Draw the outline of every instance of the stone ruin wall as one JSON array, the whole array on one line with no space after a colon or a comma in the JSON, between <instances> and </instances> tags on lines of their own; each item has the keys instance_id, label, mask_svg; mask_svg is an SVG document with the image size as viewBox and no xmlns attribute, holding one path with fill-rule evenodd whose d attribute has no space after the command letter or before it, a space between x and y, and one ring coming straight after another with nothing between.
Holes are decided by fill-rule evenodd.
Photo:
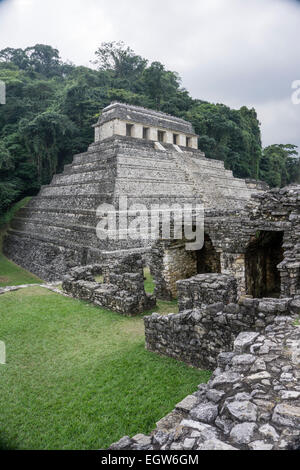
<instances>
[{"instance_id":1,"label":"stone ruin wall","mask_svg":"<svg viewBox=\"0 0 300 470\"><path fill-rule=\"evenodd\" d=\"M206 248L207 266L197 266L197 253L192 254L184 251L182 243L161 240L153 247L151 269L157 285L157 296L161 298L177 298L176 281L198 273L215 272L236 276L239 295L250 294L249 280L252 276L249 272L250 248L260 234L282 235L282 260L275 249L270 255L271 260L277 256L279 261L277 268L280 274L280 296L285 297L300 295L300 245L299 241L300 227L300 195L299 186L289 186L281 189L274 189L264 193L254 195L245 210L228 213L212 211L207 212L205 216L205 235L211 245L211 253ZM266 278L271 275L275 267L271 265L265 274ZM203 252L199 252L199 257L204 256Z\"/></svg>"},{"instance_id":2,"label":"stone ruin wall","mask_svg":"<svg viewBox=\"0 0 300 470\"><path fill-rule=\"evenodd\" d=\"M234 277L220 274L205 274L183 281L178 281L178 298L179 314L160 315L155 313L150 316L144 316L146 344L146 348L151 351L178 359L198 368L215 368L218 355L222 352L231 350L236 336L243 331L251 331L263 332L265 328L274 322L278 316L297 314L300 301L289 298L285 299L262 299L244 298L237 301L237 285Z\"/></svg>"},{"instance_id":3,"label":"stone ruin wall","mask_svg":"<svg viewBox=\"0 0 300 470\"><path fill-rule=\"evenodd\" d=\"M276 315L273 322L265 328L264 332L241 332L235 340L231 352L221 352L217 358L217 366L207 384L201 384L196 391L177 404L174 410L158 422L155 429L149 436L138 434L131 438L127 435L109 448L113 450L174 450L178 451L203 450L300 450L300 327L295 325L294 311L300 312L300 304L299 299L292 307L286 304L285 309Z\"/></svg>"},{"instance_id":4,"label":"stone ruin wall","mask_svg":"<svg viewBox=\"0 0 300 470\"><path fill-rule=\"evenodd\" d=\"M102 308L114 311L129 316L136 315L155 307L156 303L156 297L146 293L144 289L143 260L141 255L135 254L131 254L106 264L85 266L72 269L68 275L64 276L62 287L65 292L75 297L92 303ZM103 275L103 282L96 282L95 277Z\"/></svg>"},{"instance_id":5,"label":"stone ruin wall","mask_svg":"<svg viewBox=\"0 0 300 470\"><path fill-rule=\"evenodd\" d=\"M225 218L217 215L208 219L206 227L217 253L220 253L221 274L214 273L199 274L189 279L177 282L179 313L165 316L154 314L144 318L147 350L178 359L196 367L215 369L208 384L199 386L198 390L178 404L174 411L160 421L150 436L138 435L131 438L127 436L111 447L112 449L209 450L263 450L300 449L300 330L299 325L300 303L300 243L299 186L291 186L280 190L275 189L251 201L252 207L238 217ZM262 233L282 235L282 260L277 267L280 274L280 298L256 298L244 296L249 282L247 270L249 240L256 243ZM164 292L168 292L169 285L162 276ZM163 273L162 265L157 265L158 277ZM266 276L266 283L273 277L270 271ZM274 253L276 264L278 260L278 253Z\"/></svg>"}]
</instances>

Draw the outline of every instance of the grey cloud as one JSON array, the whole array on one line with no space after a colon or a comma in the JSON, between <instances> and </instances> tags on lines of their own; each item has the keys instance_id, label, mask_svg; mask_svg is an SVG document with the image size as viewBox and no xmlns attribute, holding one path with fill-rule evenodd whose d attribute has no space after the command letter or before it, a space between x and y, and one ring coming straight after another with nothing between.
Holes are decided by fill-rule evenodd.
<instances>
[{"instance_id":1,"label":"grey cloud","mask_svg":"<svg viewBox=\"0 0 300 470\"><path fill-rule=\"evenodd\" d=\"M185 2L178 0L132 0L128 2L116 0L7 0L0 3L0 47L24 47L40 42L48 43L59 49L64 59L69 59L78 64L88 65L101 41L123 40L139 54L152 60L159 60L169 68L178 71L182 77L184 86L191 92L192 96L214 102L222 102L234 107L245 105L256 106L261 123L264 144L281 141L299 144L300 106L291 105L291 82L300 78L299 62L300 52L300 42L298 38L300 27L300 2L296 0L192 0Z\"/></svg>"}]
</instances>

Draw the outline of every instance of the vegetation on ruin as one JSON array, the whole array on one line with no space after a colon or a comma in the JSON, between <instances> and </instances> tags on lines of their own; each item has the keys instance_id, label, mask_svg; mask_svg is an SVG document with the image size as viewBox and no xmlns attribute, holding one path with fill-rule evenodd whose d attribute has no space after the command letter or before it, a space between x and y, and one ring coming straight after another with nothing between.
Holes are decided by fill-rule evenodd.
<instances>
[{"instance_id":1,"label":"vegetation on ruin","mask_svg":"<svg viewBox=\"0 0 300 470\"><path fill-rule=\"evenodd\" d=\"M103 449L126 434L132 436L141 432L148 433L155 427L155 423L174 408L175 404L194 391L199 383L207 381L210 374L187 366L170 358L160 356L145 350L143 321L141 316L132 318L103 310L79 300L67 298L38 287L32 287L0 296L0 310L1 340L5 341L7 352L7 364L1 366L0 429L0 449Z\"/></svg>"},{"instance_id":2,"label":"vegetation on ruin","mask_svg":"<svg viewBox=\"0 0 300 470\"><path fill-rule=\"evenodd\" d=\"M149 64L147 60L137 55L122 43L103 43L96 52L93 68L64 63L59 56L59 51L50 46L38 44L25 50L9 48L0 51L0 79L6 83L7 95L7 104L0 107L0 214L4 213L17 199L35 194L42 184L48 184L55 172L60 172L65 164L71 162L73 154L84 151L93 140L93 126L99 115L99 110L115 100L157 109L191 121L200 137L199 145L209 158L224 160L226 168L233 170L235 176L263 179L273 186L281 186L299 180L299 161L295 147L290 145L273 145L265 149L261 148L260 127L255 110L244 106L238 111L222 104L212 104L202 100L192 98L187 91L181 87L181 79L177 73L166 69L163 64L156 62Z\"/></svg>"}]
</instances>

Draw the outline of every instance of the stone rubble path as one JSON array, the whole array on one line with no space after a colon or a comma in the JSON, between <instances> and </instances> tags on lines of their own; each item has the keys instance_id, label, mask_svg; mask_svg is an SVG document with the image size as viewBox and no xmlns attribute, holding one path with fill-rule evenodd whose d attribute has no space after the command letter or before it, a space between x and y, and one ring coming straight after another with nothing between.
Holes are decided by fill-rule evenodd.
<instances>
[{"instance_id":1,"label":"stone rubble path","mask_svg":"<svg viewBox=\"0 0 300 470\"><path fill-rule=\"evenodd\" d=\"M61 285L61 281L58 281L58 282L42 284L26 284L15 286L9 286L1 287L0 290L0 295L2 295L9 292L17 291L21 289L24 289L32 287L39 287L47 289L51 291L59 294L65 297L73 297L67 294L57 287Z\"/></svg>"}]
</instances>

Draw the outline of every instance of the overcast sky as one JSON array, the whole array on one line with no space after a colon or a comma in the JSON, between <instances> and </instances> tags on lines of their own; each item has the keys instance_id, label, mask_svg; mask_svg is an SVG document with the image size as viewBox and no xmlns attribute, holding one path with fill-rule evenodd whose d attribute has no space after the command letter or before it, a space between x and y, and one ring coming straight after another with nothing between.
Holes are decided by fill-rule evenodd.
<instances>
[{"instance_id":1,"label":"overcast sky","mask_svg":"<svg viewBox=\"0 0 300 470\"><path fill-rule=\"evenodd\" d=\"M221 102L236 108L243 106L255 107L262 125L263 144L280 143L293 143L300 146L300 105L294 105L291 100L292 82L300 79L300 2L296 0L185 0L89 0L0 0L0 49L7 47L24 48L40 42L58 48L63 59L67 59L78 65L87 65L94 56L94 52L103 41L122 40L138 53L151 61L157 60L165 64L167 68L179 72L185 86L193 97L215 102Z\"/></svg>"}]
</instances>

